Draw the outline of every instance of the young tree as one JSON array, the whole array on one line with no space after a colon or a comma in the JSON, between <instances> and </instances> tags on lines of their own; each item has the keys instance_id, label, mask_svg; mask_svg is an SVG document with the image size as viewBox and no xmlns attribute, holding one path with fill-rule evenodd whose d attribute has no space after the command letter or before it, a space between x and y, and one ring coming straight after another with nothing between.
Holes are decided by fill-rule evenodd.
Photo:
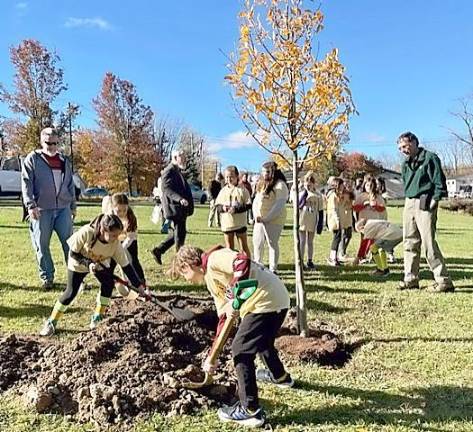
<instances>
[{"instance_id":1,"label":"young tree","mask_svg":"<svg viewBox=\"0 0 473 432\"><path fill-rule=\"evenodd\" d=\"M54 112L51 106L57 96L68 87L63 83L63 70L57 66L60 59L56 53L52 53L38 41L31 39L23 40L17 47L10 48L10 58L15 71L13 87L15 89L11 92L6 89L4 85L0 84L0 100L8 105L11 111L26 118L26 123L22 132L23 136L22 152L27 152L39 147L41 129L53 123Z\"/></svg>"},{"instance_id":2,"label":"young tree","mask_svg":"<svg viewBox=\"0 0 473 432\"><path fill-rule=\"evenodd\" d=\"M292 168L296 197L298 193L298 172L304 165L315 166L319 160L330 157L338 148L342 137L346 135L349 116L355 111L344 67L339 61L337 48L332 50L319 60L313 49L316 37L323 27L323 13L319 10L303 9L303 0L244 0L244 7L240 14L240 36L237 52L230 56L229 73L225 79L233 86L236 108L247 130L259 145ZM299 333L307 335L307 320L306 301L298 232L299 228L299 210L296 204L293 215L294 252L296 280L296 292Z\"/></svg>"},{"instance_id":3,"label":"young tree","mask_svg":"<svg viewBox=\"0 0 473 432\"><path fill-rule=\"evenodd\" d=\"M107 157L113 167L113 177L118 185L125 179L130 195L136 190L139 193L149 193L153 187L158 167L158 160L153 137L153 123L154 115L150 107L143 104L133 83L122 79L111 73L106 73L99 96L92 101L98 116L99 131L101 136L101 142L106 143Z\"/></svg>"}]
</instances>

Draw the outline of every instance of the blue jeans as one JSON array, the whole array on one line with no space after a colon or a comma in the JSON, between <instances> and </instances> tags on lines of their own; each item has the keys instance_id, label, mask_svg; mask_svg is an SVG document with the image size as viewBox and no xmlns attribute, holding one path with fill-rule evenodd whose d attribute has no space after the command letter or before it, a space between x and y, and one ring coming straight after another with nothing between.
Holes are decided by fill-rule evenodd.
<instances>
[{"instance_id":1,"label":"blue jeans","mask_svg":"<svg viewBox=\"0 0 473 432\"><path fill-rule=\"evenodd\" d=\"M50 251L50 242L53 231L56 232L61 243L66 263L68 257L69 247L66 241L72 234L73 227L70 207L61 209L41 210L39 220L31 220L30 225L30 234L34 250L35 250L39 269L40 278L44 281L53 281L55 270Z\"/></svg>"}]
</instances>

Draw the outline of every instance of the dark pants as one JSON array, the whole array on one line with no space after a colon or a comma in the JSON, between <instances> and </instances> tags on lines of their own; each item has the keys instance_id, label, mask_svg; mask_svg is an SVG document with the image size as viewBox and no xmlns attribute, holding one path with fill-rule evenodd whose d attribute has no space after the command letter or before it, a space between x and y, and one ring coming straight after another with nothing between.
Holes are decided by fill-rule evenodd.
<instances>
[{"instance_id":1,"label":"dark pants","mask_svg":"<svg viewBox=\"0 0 473 432\"><path fill-rule=\"evenodd\" d=\"M331 250L338 251L338 249L342 239L342 230L334 230L333 232L333 236L331 246Z\"/></svg>"},{"instance_id":2,"label":"dark pants","mask_svg":"<svg viewBox=\"0 0 473 432\"><path fill-rule=\"evenodd\" d=\"M131 262L130 263L139 277L140 281L145 282L144 273L143 269L139 260L138 253L138 243L136 239L128 246L127 250L131 258ZM113 274L117 265L117 263L111 258L110 269Z\"/></svg>"},{"instance_id":3,"label":"dark pants","mask_svg":"<svg viewBox=\"0 0 473 432\"><path fill-rule=\"evenodd\" d=\"M277 351L274 346L274 341L287 313L287 309L277 312L256 314L250 313L243 318L234 339L232 343L232 353L237 376L239 398L242 406L251 410L255 410L259 407L258 392L256 381L255 365L254 362L257 353L270 371L274 379L282 378L286 373Z\"/></svg>"},{"instance_id":4,"label":"dark pants","mask_svg":"<svg viewBox=\"0 0 473 432\"><path fill-rule=\"evenodd\" d=\"M84 279L88 273L82 273L68 270L68 277L66 289L62 294L59 300L60 303L66 306L70 305L71 303L77 295L81 284ZM101 284L100 289L100 296L110 298L114 287L113 275L109 268L108 269L95 273L95 277L98 279Z\"/></svg>"},{"instance_id":5,"label":"dark pants","mask_svg":"<svg viewBox=\"0 0 473 432\"><path fill-rule=\"evenodd\" d=\"M173 224L172 229L171 227L167 238L157 246L157 249L163 254L168 250L174 245L176 245L176 250L179 250L184 244L187 232L186 229L186 218L180 220L172 220Z\"/></svg>"},{"instance_id":6,"label":"dark pants","mask_svg":"<svg viewBox=\"0 0 473 432\"><path fill-rule=\"evenodd\" d=\"M347 227L349 228L344 228L342 231L342 239L340 247L341 247L342 255L346 255L346 252L349 244L352 237L352 227Z\"/></svg>"}]
</instances>

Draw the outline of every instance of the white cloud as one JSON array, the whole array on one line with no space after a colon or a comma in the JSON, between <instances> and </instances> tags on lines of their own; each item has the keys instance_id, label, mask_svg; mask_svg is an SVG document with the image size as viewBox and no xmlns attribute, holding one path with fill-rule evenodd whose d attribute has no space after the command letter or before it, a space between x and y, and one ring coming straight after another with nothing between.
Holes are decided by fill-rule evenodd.
<instances>
[{"instance_id":1,"label":"white cloud","mask_svg":"<svg viewBox=\"0 0 473 432\"><path fill-rule=\"evenodd\" d=\"M257 145L257 144L253 137L244 131L237 131L220 138L213 137L209 137L207 142L207 146L210 152L216 152L227 149L238 149L249 148Z\"/></svg>"},{"instance_id":2,"label":"white cloud","mask_svg":"<svg viewBox=\"0 0 473 432\"><path fill-rule=\"evenodd\" d=\"M15 4L15 7L20 10L26 10L28 7L28 3L26 2L19 2Z\"/></svg>"},{"instance_id":3,"label":"white cloud","mask_svg":"<svg viewBox=\"0 0 473 432\"><path fill-rule=\"evenodd\" d=\"M366 142L373 143L381 143L386 142L386 138L383 136L377 133L371 133L367 135L366 134L365 140Z\"/></svg>"},{"instance_id":4,"label":"white cloud","mask_svg":"<svg viewBox=\"0 0 473 432\"><path fill-rule=\"evenodd\" d=\"M85 27L92 28L98 28L101 30L110 30L112 27L110 23L104 19L99 17L89 18L85 18L69 17L66 21L64 25L69 28Z\"/></svg>"}]
</instances>

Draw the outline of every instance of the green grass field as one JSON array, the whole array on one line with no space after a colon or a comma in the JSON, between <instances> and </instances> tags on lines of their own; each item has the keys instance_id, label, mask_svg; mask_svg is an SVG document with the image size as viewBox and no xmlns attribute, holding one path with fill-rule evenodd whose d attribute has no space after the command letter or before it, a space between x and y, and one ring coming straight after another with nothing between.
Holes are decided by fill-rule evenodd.
<instances>
[{"instance_id":1,"label":"green grass field","mask_svg":"<svg viewBox=\"0 0 473 432\"><path fill-rule=\"evenodd\" d=\"M316 261L319 269L306 277L310 320L324 321L348 341L362 340L348 365L338 369L302 364L290 368L298 384L295 390L282 390L263 386L260 395L274 431L385 431L439 431L464 432L473 431L473 320L472 305L473 283L473 219L469 216L440 212L438 238L458 291L453 294L431 294L424 292L398 292L396 286L401 277L401 263L391 266L392 274L387 281L375 281L370 276L373 266L335 269L325 266L325 259L328 253L330 234L326 232L316 239ZM65 268L56 238L52 245L57 271L57 288L51 292L41 292L27 225L20 222L22 210L12 202L0 203L0 333L33 334L37 332L65 283ZM77 425L61 417L50 415L36 415L24 409L12 394L0 398L0 431L80 431L95 430L89 425ZM151 205L135 206L140 228L139 241L141 258L149 283L155 290L205 293L205 287L194 287L181 282L171 282L164 277L163 268L158 268L147 251L163 237L150 222ZM232 431L241 429L219 423L214 410L191 416L168 418L157 415L135 426L135 431ZM70 338L87 326L96 293L96 287L80 296L61 322L60 338ZM223 240L221 232L206 227L207 208L199 207L189 223L188 243L205 248ZM292 230L286 225L281 243L281 275L294 296L294 274L292 270ZM76 225L85 224L100 211L97 205L85 204L79 207ZM401 208L390 208L389 214L391 221L400 222ZM431 276L424 263L421 286L430 283ZM359 241L356 234L349 249L352 255ZM402 251L398 248L396 255L399 259ZM90 275L87 280L97 286ZM169 254L165 258L165 264L169 262Z\"/></svg>"}]
</instances>

